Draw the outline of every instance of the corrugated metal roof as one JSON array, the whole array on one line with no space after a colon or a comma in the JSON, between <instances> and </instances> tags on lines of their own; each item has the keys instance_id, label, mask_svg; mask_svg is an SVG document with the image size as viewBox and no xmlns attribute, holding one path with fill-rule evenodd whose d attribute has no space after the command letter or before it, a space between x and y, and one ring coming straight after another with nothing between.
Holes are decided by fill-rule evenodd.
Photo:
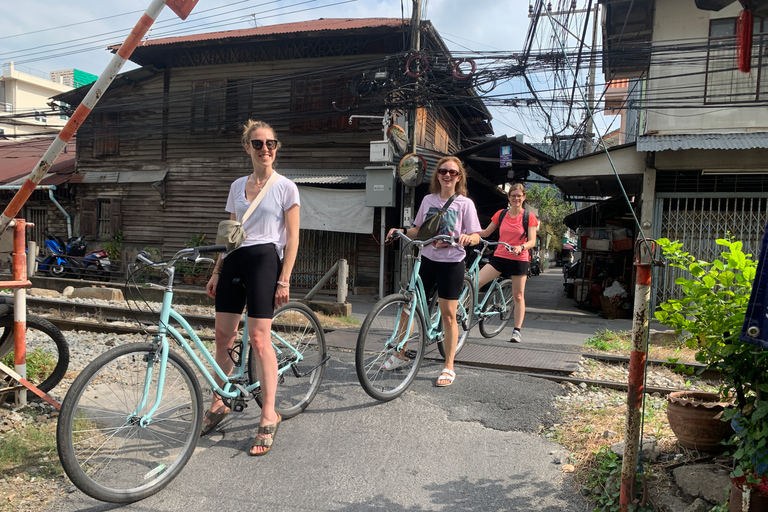
<instances>
[{"instance_id":1,"label":"corrugated metal roof","mask_svg":"<svg viewBox=\"0 0 768 512\"><path fill-rule=\"evenodd\" d=\"M54 140L56 136L45 136L19 141L0 141L0 184L12 184L16 181L24 182ZM75 171L75 139L74 137L67 143L66 152L61 153L50 170L46 177L52 174L69 175ZM59 184L67 179L63 179L57 183L41 182L41 184Z\"/></svg>"},{"instance_id":2,"label":"corrugated metal roof","mask_svg":"<svg viewBox=\"0 0 768 512\"><path fill-rule=\"evenodd\" d=\"M277 171L282 175L290 179L297 184L321 184L325 185L332 184L366 184L366 171L363 169L328 169L324 170L310 169L286 169L278 168Z\"/></svg>"},{"instance_id":3,"label":"corrugated metal roof","mask_svg":"<svg viewBox=\"0 0 768 512\"><path fill-rule=\"evenodd\" d=\"M768 148L768 132L759 132L755 133L722 133L700 134L654 135L648 135L637 137L637 151L655 151L700 149L738 150L760 148Z\"/></svg>"},{"instance_id":4,"label":"corrugated metal roof","mask_svg":"<svg viewBox=\"0 0 768 512\"><path fill-rule=\"evenodd\" d=\"M384 27L398 27L409 24L409 20L395 18L330 19L322 18L317 20L289 23L226 31L156 39L142 42L138 47L144 47L184 42L229 39L236 38L307 32L329 31ZM109 47L116 50L120 45Z\"/></svg>"}]
</instances>

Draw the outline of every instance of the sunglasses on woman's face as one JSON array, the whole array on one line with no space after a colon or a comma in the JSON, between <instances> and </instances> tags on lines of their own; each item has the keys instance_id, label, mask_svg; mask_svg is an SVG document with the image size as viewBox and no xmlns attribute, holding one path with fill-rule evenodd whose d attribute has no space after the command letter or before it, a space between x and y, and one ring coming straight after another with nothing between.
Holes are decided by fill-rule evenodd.
<instances>
[{"instance_id":1,"label":"sunglasses on woman's face","mask_svg":"<svg viewBox=\"0 0 768 512\"><path fill-rule=\"evenodd\" d=\"M278 140L273 139L269 139L265 141L255 139L250 141L252 146L256 150L261 150L265 143L269 150L273 150L277 148L278 144Z\"/></svg>"},{"instance_id":2,"label":"sunglasses on woman's face","mask_svg":"<svg viewBox=\"0 0 768 512\"><path fill-rule=\"evenodd\" d=\"M459 170L451 169L441 168L436 171L440 175L446 175L455 176L459 174Z\"/></svg>"}]
</instances>

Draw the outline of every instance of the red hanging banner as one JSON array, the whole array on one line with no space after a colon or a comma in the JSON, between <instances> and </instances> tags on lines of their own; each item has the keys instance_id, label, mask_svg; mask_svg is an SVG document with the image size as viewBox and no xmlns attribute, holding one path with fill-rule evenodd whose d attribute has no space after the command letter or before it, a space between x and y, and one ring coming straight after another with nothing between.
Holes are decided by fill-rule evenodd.
<instances>
[{"instance_id":1,"label":"red hanging banner","mask_svg":"<svg viewBox=\"0 0 768 512\"><path fill-rule=\"evenodd\" d=\"M748 9L744 9L738 18L736 30L736 64L738 69L743 72L749 73L751 69L751 65L753 33L753 17L752 12Z\"/></svg>"}]
</instances>

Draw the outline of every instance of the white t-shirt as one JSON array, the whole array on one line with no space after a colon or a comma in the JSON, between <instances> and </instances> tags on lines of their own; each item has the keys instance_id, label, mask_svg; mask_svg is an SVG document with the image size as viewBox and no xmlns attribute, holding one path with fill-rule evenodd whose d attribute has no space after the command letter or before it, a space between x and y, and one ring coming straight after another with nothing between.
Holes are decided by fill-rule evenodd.
<instances>
[{"instance_id":1,"label":"white t-shirt","mask_svg":"<svg viewBox=\"0 0 768 512\"><path fill-rule=\"evenodd\" d=\"M270 243L274 244L281 259L283 255L283 250L286 244L285 211L296 205L300 205L300 199L297 186L289 179L280 175L266 194L264 198L243 224L243 228L246 233L246 238L241 247ZM225 210L230 213L235 213L237 220L241 219L252 203L246 199L245 187L249 176L245 176L234 181L231 186Z\"/></svg>"},{"instance_id":2,"label":"white t-shirt","mask_svg":"<svg viewBox=\"0 0 768 512\"><path fill-rule=\"evenodd\" d=\"M451 204L441 219L438 233L458 238L460 234L468 234L479 233L482 229L479 222L475 206L472 200L462 195L458 195ZM432 244L424 248L422 255L433 261L444 262L457 262L463 260L466 254L464 248L459 246L437 247ZM428 194L423 199L413 224L420 227L429 216L441 209L447 200L442 199L439 194Z\"/></svg>"}]
</instances>

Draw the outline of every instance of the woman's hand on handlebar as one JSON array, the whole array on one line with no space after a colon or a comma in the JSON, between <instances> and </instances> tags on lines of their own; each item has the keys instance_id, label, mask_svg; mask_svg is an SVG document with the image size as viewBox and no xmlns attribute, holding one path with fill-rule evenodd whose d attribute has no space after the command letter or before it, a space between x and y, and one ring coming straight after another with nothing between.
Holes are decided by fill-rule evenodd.
<instances>
[{"instance_id":1,"label":"woman's hand on handlebar","mask_svg":"<svg viewBox=\"0 0 768 512\"><path fill-rule=\"evenodd\" d=\"M391 228L388 233L386 239L387 241L392 240L396 233L397 234L406 234L406 230L401 228Z\"/></svg>"},{"instance_id":2,"label":"woman's hand on handlebar","mask_svg":"<svg viewBox=\"0 0 768 512\"><path fill-rule=\"evenodd\" d=\"M479 243L480 242L475 241L473 237L475 235L471 234L460 234L458 238L458 243L463 246L472 245Z\"/></svg>"}]
</instances>

